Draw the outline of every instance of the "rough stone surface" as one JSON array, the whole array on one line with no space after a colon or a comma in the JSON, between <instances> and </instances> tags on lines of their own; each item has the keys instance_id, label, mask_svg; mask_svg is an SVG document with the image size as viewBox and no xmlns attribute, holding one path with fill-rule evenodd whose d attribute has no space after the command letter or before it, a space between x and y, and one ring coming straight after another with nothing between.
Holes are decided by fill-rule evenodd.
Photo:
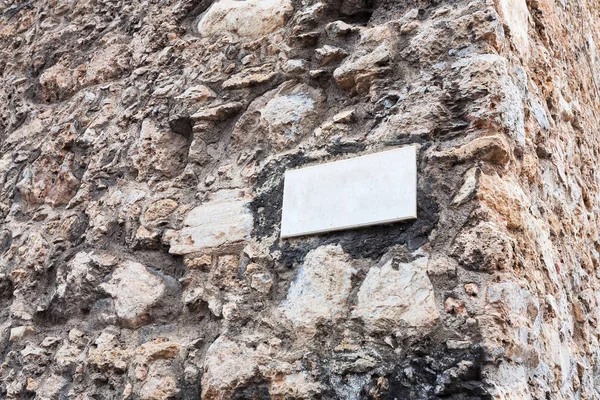
<instances>
[{"instance_id":1,"label":"rough stone surface","mask_svg":"<svg viewBox=\"0 0 600 400\"><path fill-rule=\"evenodd\" d=\"M324 246L316 249L306 255L304 262L299 268L297 277L290 286L287 296L281 307L284 315L299 329L313 330L317 324L335 322L343 318L348 311L348 298L350 293L352 277L355 272L346 255L339 246Z\"/></svg>"},{"instance_id":2,"label":"rough stone surface","mask_svg":"<svg viewBox=\"0 0 600 400\"><path fill-rule=\"evenodd\" d=\"M204 36L209 36L217 33L230 32L234 33L243 37L259 37L270 33L284 25L285 18L293 9L291 0L218 0L210 7L204 16L199 20L197 28L199 33Z\"/></svg>"},{"instance_id":3,"label":"rough stone surface","mask_svg":"<svg viewBox=\"0 0 600 400\"><path fill-rule=\"evenodd\" d=\"M226 198L226 199L209 202L190 210L184 221L184 227L170 240L170 252L174 254L187 254L216 248L235 245L249 239L252 226L253 219L248 208L248 201L244 199Z\"/></svg>"},{"instance_id":4,"label":"rough stone surface","mask_svg":"<svg viewBox=\"0 0 600 400\"><path fill-rule=\"evenodd\" d=\"M0 6L0 399L500 399L600 399L600 275L598 141L600 7L597 2L578 0L458 0L454 1L318 0L3 1ZM285 240L279 238L284 171L405 146L418 145L418 219L406 222Z\"/></svg>"},{"instance_id":5,"label":"rough stone surface","mask_svg":"<svg viewBox=\"0 0 600 400\"><path fill-rule=\"evenodd\" d=\"M422 328L432 327L439 318L439 313L436 307L433 288L426 273L427 257L421 257L410 263L401 263L392 258L380 267L372 266L359 289L356 313L364 322L368 330L385 332L389 334L399 330L415 327Z\"/></svg>"},{"instance_id":6,"label":"rough stone surface","mask_svg":"<svg viewBox=\"0 0 600 400\"><path fill-rule=\"evenodd\" d=\"M136 262L128 262L115 269L109 281L99 286L114 299L116 316L127 326L136 328L148 322L150 310L166 293L167 288L160 278L151 273L144 265Z\"/></svg>"},{"instance_id":7,"label":"rough stone surface","mask_svg":"<svg viewBox=\"0 0 600 400\"><path fill-rule=\"evenodd\" d=\"M252 378L258 373L258 366L255 351L247 347L243 344L239 344L225 337L218 337L207 351L205 365L205 370L202 379L202 397L208 399L224 399L229 397L237 387L247 385Z\"/></svg>"}]
</instances>

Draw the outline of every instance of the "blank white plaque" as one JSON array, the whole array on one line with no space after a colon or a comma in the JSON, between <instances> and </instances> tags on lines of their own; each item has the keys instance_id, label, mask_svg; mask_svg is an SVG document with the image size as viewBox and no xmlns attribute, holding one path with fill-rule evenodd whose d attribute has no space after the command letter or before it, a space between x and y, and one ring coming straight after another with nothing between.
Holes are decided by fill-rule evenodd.
<instances>
[{"instance_id":1,"label":"blank white plaque","mask_svg":"<svg viewBox=\"0 0 600 400\"><path fill-rule=\"evenodd\" d=\"M401 221L417 218L417 186L416 145L299 169L286 171L284 185L281 237L285 238Z\"/></svg>"}]
</instances>

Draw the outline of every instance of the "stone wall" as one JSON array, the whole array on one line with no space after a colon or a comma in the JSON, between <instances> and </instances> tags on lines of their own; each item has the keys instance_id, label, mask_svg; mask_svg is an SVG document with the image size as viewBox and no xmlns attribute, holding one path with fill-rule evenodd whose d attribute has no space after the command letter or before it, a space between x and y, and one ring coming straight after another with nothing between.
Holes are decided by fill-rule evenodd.
<instances>
[{"instance_id":1,"label":"stone wall","mask_svg":"<svg viewBox=\"0 0 600 400\"><path fill-rule=\"evenodd\" d=\"M600 399L600 274L598 139L600 66L595 43L600 41L600 5L583 0L321 0L263 0L0 1L0 216L0 398L19 399ZM279 236L285 170L410 145L418 145L418 219L409 222L282 240Z\"/></svg>"}]
</instances>

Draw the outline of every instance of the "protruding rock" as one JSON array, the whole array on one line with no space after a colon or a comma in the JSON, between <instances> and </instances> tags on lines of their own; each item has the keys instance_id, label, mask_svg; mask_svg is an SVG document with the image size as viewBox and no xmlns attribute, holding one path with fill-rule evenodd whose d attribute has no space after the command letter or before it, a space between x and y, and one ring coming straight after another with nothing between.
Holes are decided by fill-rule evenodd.
<instances>
[{"instance_id":1,"label":"protruding rock","mask_svg":"<svg viewBox=\"0 0 600 400\"><path fill-rule=\"evenodd\" d=\"M178 203L171 199L162 199L156 201L149 205L144 214L144 219L149 222L164 218L169 216L177 207Z\"/></svg>"},{"instance_id":2,"label":"protruding rock","mask_svg":"<svg viewBox=\"0 0 600 400\"><path fill-rule=\"evenodd\" d=\"M159 247L160 243L160 236L159 232L151 228L141 225L137 230L135 234L135 248L155 249Z\"/></svg>"},{"instance_id":3,"label":"protruding rock","mask_svg":"<svg viewBox=\"0 0 600 400\"><path fill-rule=\"evenodd\" d=\"M221 336L209 347L204 364L204 373L202 377L202 399L210 400L223 399L229 398L235 388L248 383L255 375L258 371L258 364L256 358L255 351L226 337Z\"/></svg>"},{"instance_id":4,"label":"protruding rock","mask_svg":"<svg viewBox=\"0 0 600 400\"><path fill-rule=\"evenodd\" d=\"M268 294L271 289L273 283L270 275L263 273L257 273L252 276L251 281L251 287L259 292L264 294Z\"/></svg>"},{"instance_id":5,"label":"protruding rock","mask_svg":"<svg viewBox=\"0 0 600 400\"><path fill-rule=\"evenodd\" d=\"M359 92L366 92L370 86L373 80L381 76L385 68L391 60L391 53L388 43L383 43L367 54L348 57L334 72L334 77L338 85L343 89L353 89Z\"/></svg>"},{"instance_id":6,"label":"protruding rock","mask_svg":"<svg viewBox=\"0 0 600 400\"><path fill-rule=\"evenodd\" d=\"M169 178L173 178L182 171L185 166L187 155L188 143L186 138L173 132L169 129L161 129L152 119L145 119L142 124L138 140L136 142L132 152L132 157L134 165L139 172L138 179L146 179L157 173Z\"/></svg>"},{"instance_id":7,"label":"protruding rock","mask_svg":"<svg viewBox=\"0 0 600 400\"><path fill-rule=\"evenodd\" d=\"M68 68L61 63L57 63L43 72L39 79L40 84L42 91L42 96L45 101L49 102L61 100L73 94L78 86L73 71Z\"/></svg>"},{"instance_id":8,"label":"protruding rock","mask_svg":"<svg viewBox=\"0 0 600 400\"><path fill-rule=\"evenodd\" d=\"M454 198L452 204L461 204L466 201L474 197L476 192L477 187L478 179L480 172L479 168L475 167L470 169L466 172L464 176L464 180L463 184Z\"/></svg>"},{"instance_id":9,"label":"protruding rock","mask_svg":"<svg viewBox=\"0 0 600 400\"><path fill-rule=\"evenodd\" d=\"M184 221L184 226L171 241L170 254L187 254L225 246L235 246L249 239L250 232L253 226L253 218L247 206L248 202L246 199L232 198L227 198L206 203L195 208L188 214Z\"/></svg>"},{"instance_id":10,"label":"protruding rock","mask_svg":"<svg viewBox=\"0 0 600 400\"><path fill-rule=\"evenodd\" d=\"M498 135L485 136L479 137L466 143L461 146L445 150L432 153L431 158L447 161L464 162L474 160L480 160L485 161L502 166L506 165L510 160L510 147L504 135L496 134Z\"/></svg>"},{"instance_id":11,"label":"protruding rock","mask_svg":"<svg viewBox=\"0 0 600 400\"><path fill-rule=\"evenodd\" d=\"M112 44L101 50L94 53L94 54L88 63L84 64L77 69L81 71L85 70L85 77L82 83L86 86L97 84L113 80L120 76L125 71L129 68L131 60L130 50L128 46L123 44Z\"/></svg>"},{"instance_id":12,"label":"protruding rock","mask_svg":"<svg viewBox=\"0 0 600 400\"><path fill-rule=\"evenodd\" d=\"M165 338L157 338L153 340L145 343L136 349L136 362L142 364L147 364L157 360L174 358L179 352L181 347L180 344L171 341Z\"/></svg>"},{"instance_id":13,"label":"protruding rock","mask_svg":"<svg viewBox=\"0 0 600 400\"><path fill-rule=\"evenodd\" d=\"M335 21L328 24L325 29L327 36L331 39L336 39L340 37L348 34L358 29L351 25L342 21Z\"/></svg>"},{"instance_id":14,"label":"protruding rock","mask_svg":"<svg viewBox=\"0 0 600 400\"><path fill-rule=\"evenodd\" d=\"M10 335L9 340L12 342L18 341L30 335L34 332L34 328L31 326L17 326L19 327L12 328L10 331Z\"/></svg>"},{"instance_id":15,"label":"protruding rock","mask_svg":"<svg viewBox=\"0 0 600 400\"><path fill-rule=\"evenodd\" d=\"M222 121L228 118L236 113L241 109L243 105L238 102L232 102L205 109L202 109L192 115L191 119L195 121Z\"/></svg>"},{"instance_id":16,"label":"protruding rock","mask_svg":"<svg viewBox=\"0 0 600 400\"><path fill-rule=\"evenodd\" d=\"M369 331L386 332L406 331L410 333L416 330L428 330L437 322L440 316L435 304L435 299L432 285L426 273L427 257L422 257L408 263L399 262L392 257L381 266L372 267L369 271L359 290L356 313L364 322Z\"/></svg>"},{"instance_id":17,"label":"protruding rock","mask_svg":"<svg viewBox=\"0 0 600 400\"><path fill-rule=\"evenodd\" d=\"M149 371L139 392L139 400L159 400L176 398L180 391L177 385L178 378L169 368L165 368L157 365L154 365L149 368Z\"/></svg>"},{"instance_id":18,"label":"protruding rock","mask_svg":"<svg viewBox=\"0 0 600 400\"><path fill-rule=\"evenodd\" d=\"M295 143L311 131L318 115L317 110L324 100L320 91L305 84L298 84L291 81L284 83L278 88L265 94L252 102L247 111L239 120L235 127L233 134L237 147L243 148L256 142L266 139L270 144L282 149ZM249 135L250 130L256 131L256 134Z\"/></svg>"},{"instance_id":19,"label":"protruding rock","mask_svg":"<svg viewBox=\"0 0 600 400\"><path fill-rule=\"evenodd\" d=\"M333 116L332 120L336 123L342 123L344 124L354 122L356 119L356 114L354 110L347 110L339 113Z\"/></svg>"},{"instance_id":20,"label":"protruding rock","mask_svg":"<svg viewBox=\"0 0 600 400\"><path fill-rule=\"evenodd\" d=\"M232 0L219 0L213 4L200 20L197 27L199 33L203 36L209 36L216 33L229 32L245 37L260 37L268 34L283 26L285 22L286 15L294 10L291 0L248 0L244 1Z\"/></svg>"},{"instance_id":21,"label":"protruding rock","mask_svg":"<svg viewBox=\"0 0 600 400\"><path fill-rule=\"evenodd\" d=\"M524 0L501 0L496 4L498 4L502 18L510 30L510 36L514 42L515 48L523 54L528 54L529 38L528 29L530 16L527 2Z\"/></svg>"},{"instance_id":22,"label":"protruding rock","mask_svg":"<svg viewBox=\"0 0 600 400\"><path fill-rule=\"evenodd\" d=\"M478 284L474 283L466 283L464 286L465 291L468 295L476 297L476 295L477 297L479 292L479 288Z\"/></svg>"},{"instance_id":23,"label":"protruding rock","mask_svg":"<svg viewBox=\"0 0 600 400\"><path fill-rule=\"evenodd\" d=\"M269 82L273 80L277 75L277 73L273 71L272 66L268 65L260 67L250 68L231 77L222 83L222 88L228 90L232 90L245 88Z\"/></svg>"},{"instance_id":24,"label":"protruding rock","mask_svg":"<svg viewBox=\"0 0 600 400\"><path fill-rule=\"evenodd\" d=\"M320 398L321 393L327 389L323 384L316 382L313 376L304 370L302 372L294 373L287 375L279 379L274 380L271 384L269 393L271 399L305 399Z\"/></svg>"},{"instance_id":25,"label":"protruding rock","mask_svg":"<svg viewBox=\"0 0 600 400\"><path fill-rule=\"evenodd\" d=\"M490 222L481 222L473 227L464 229L457 237L453 246L453 254L462 266L472 270L492 272L505 269L512 265L514 256L511 242L507 234L501 230L498 226Z\"/></svg>"},{"instance_id":26,"label":"protruding rock","mask_svg":"<svg viewBox=\"0 0 600 400\"><path fill-rule=\"evenodd\" d=\"M61 375L53 374L46 378L39 384L38 391L41 395L43 392L43 398L49 399L58 398L61 391L65 386L69 384L69 380Z\"/></svg>"},{"instance_id":27,"label":"protruding rock","mask_svg":"<svg viewBox=\"0 0 600 400\"><path fill-rule=\"evenodd\" d=\"M216 97L216 93L212 90L206 86L202 85L197 85L188 88L182 93L175 98L182 100L203 101L207 101L212 100Z\"/></svg>"},{"instance_id":28,"label":"protruding rock","mask_svg":"<svg viewBox=\"0 0 600 400\"><path fill-rule=\"evenodd\" d=\"M282 311L298 329L313 332L318 323L334 322L348 314L348 299L352 285L351 280L356 271L351 264L348 255L338 246L329 245L320 247L307 254L303 263L300 267L295 280L290 287L286 298L281 307Z\"/></svg>"},{"instance_id":29,"label":"protruding rock","mask_svg":"<svg viewBox=\"0 0 600 400\"><path fill-rule=\"evenodd\" d=\"M81 181L73 174L74 160L75 156L73 153L60 150L55 143L45 143L42 149L43 155L34 162L31 166L24 169L22 174L22 178L16 186L21 195L26 199L29 204L38 204L44 202L54 207L61 206L67 204L76 193Z\"/></svg>"},{"instance_id":30,"label":"protruding rock","mask_svg":"<svg viewBox=\"0 0 600 400\"><path fill-rule=\"evenodd\" d=\"M96 292L95 287L98 283L98 276L102 268L97 266L95 262L96 255L93 253L83 252L79 252L67 263L59 266L56 276L56 299L60 300L67 307L76 306L69 310L78 310L81 308L90 307L92 303L96 300ZM74 311L65 310L66 314Z\"/></svg>"},{"instance_id":31,"label":"protruding rock","mask_svg":"<svg viewBox=\"0 0 600 400\"><path fill-rule=\"evenodd\" d=\"M126 371L131 352L120 347L118 339L112 329L109 328L101 333L94 342L94 346L91 346L88 353L88 363L98 369L102 370L113 369L119 371Z\"/></svg>"},{"instance_id":32,"label":"protruding rock","mask_svg":"<svg viewBox=\"0 0 600 400\"><path fill-rule=\"evenodd\" d=\"M100 287L115 299L115 310L118 316L124 325L131 327L137 327L148 323L150 318L150 309L157 304L166 291L165 285L161 279L152 273L143 265L139 263L129 261L119 266L113 273L109 281L100 285Z\"/></svg>"},{"instance_id":33,"label":"protruding rock","mask_svg":"<svg viewBox=\"0 0 600 400\"><path fill-rule=\"evenodd\" d=\"M349 54L345 50L338 47L330 46L331 45L326 45L322 47L315 50L315 56L322 66L325 66L342 60Z\"/></svg>"},{"instance_id":34,"label":"protruding rock","mask_svg":"<svg viewBox=\"0 0 600 400\"><path fill-rule=\"evenodd\" d=\"M307 72L309 68L309 64L307 61L300 59L292 59L285 62L282 67L283 71L290 74L301 74Z\"/></svg>"},{"instance_id":35,"label":"protruding rock","mask_svg":"<svg viewBox=\"0 0 600 400\"><path fill-rule=\"evenodd\" d=\"M261 111L261 115L268 123L272 129L277 129L288 135L292 135L296 136L302 130L307 118L315 115L315 107L317 100L311 90L307 87L301 85L288 90L282 91L270 100Z\"/></svg>"},{"instance_id":36,"label":"protruding rock","mask_svg":"<svg viewBox=\"0 0 600 400\"><path fill-rule=\"evenodd\" d=\"M465 307L464 302L461 301L452 297L449 297L445 300L444 305L445 311L450 314L454 314L459 315L465 314Z\"/></svg>"},{"instance_id":37,"label":"protruding rock","mask_svg":"<svg viewBox=\"0 0 600 400\"><path fill-rule=\"evenodd\" d=\"M54 358L59 366L63 368L70 368L77 364L81 355L82 350L75 346L71 344L66 343L58 349L55 353Z\"/></svg>"}]
</instances>

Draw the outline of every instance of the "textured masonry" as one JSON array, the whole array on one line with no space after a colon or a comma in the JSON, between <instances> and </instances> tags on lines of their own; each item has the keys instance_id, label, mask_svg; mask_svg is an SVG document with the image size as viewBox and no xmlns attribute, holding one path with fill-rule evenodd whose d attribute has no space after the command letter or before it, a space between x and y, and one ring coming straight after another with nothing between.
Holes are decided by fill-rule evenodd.
<instances>
[{"instance_id":1,"label":"textured masonry","mask_svg":"<svg viewBox=\"0 0 600 400\"><path fill-rule=\"evenodd\" d=\"M600 313L599 160L600 5L588 0L408 0L223 0L39 1L5 0L0 5L0 393L2 399L514 399L600 399ZM284 176L287 171L410 146L417 148L417 219L281 240Z\"/></svg>"}]
</instances>

